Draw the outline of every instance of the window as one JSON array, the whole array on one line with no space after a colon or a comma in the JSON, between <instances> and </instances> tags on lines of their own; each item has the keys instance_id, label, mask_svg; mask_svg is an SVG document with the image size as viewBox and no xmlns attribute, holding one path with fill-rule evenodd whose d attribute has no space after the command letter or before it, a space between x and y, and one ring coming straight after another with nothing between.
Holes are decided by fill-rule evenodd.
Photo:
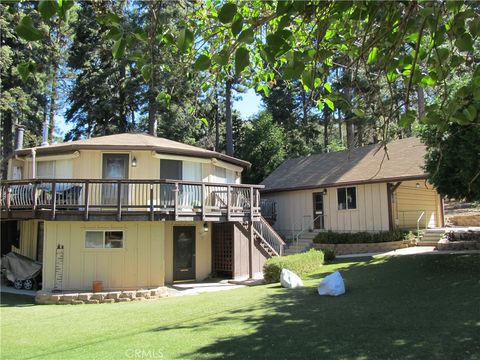
<instances>
[{"instance_id":1,"label":"window","mask_svg":"<svg viewBox=\"0 0 480 360\"><path fill-rule=\"evenodd\" d=\"M214 182L219 183L225 183L227 182L226 175L226 169L221 167L215 166L214 167Z\"/></svg>"},{"instance_id":2,"label":"window","mask_svg":"<svg viewBox=\"0 0 480 360\"><path fill-rule=\"evenodd\" d=\"M123 231L86 231L85 236L85 248L123 248Z\"/></svg>"},{"instance_id":3,"label":"window","mask_svg":"<svg viewBox=\"0 0 480 360\"><path fill-rule=\"evenodd\" d=\"M183 165L182 169L183 175L183 180L192 181L202 181L202 165L203 164L194 162L188 161L182 161Z\"/></svg>"},{"instance_id":4,"label":"window","mask_svg":"<svg viewBox=\"0 0 480 360\"><path fill-rule=\"evenodd\" d=\"M338 209L341 210L351 209L355 209L357 208L356 199L356 187L349 187L345 188L337 188Z\"/></svg>"},{"instance_id":5,"label":"window","mask_svg":"<svg viewBox=\"0 0 480 360\"><path fill-rule=\"evenodd\" d=\"M160 179L182 180L182 161L177 160L173 160L161 159L160 162Z\"/></svg>"},{"instance_id":6,"label":"window","mask_svg":"<svg viewBox=\"0 0 480 360\"><path fill-rule=\"evenodd\" d=\"M73 165L72 161L67 159L67 160L38 161L37 162L36 177L42 179L48 179L52 178L61 179L67 179L72 178L73 170Z\"/></svg>"},{"instance_id":7,"label":"window","mask_svg":"<svg viewBox=\"0 0 480 360\"><path fill-rule=\"evenodd\" d=\"M55 161L38 161L36 165L37 165L36 173L36 177L41 179L44 178L55 178Z\"/></svg>"}]
</instances>

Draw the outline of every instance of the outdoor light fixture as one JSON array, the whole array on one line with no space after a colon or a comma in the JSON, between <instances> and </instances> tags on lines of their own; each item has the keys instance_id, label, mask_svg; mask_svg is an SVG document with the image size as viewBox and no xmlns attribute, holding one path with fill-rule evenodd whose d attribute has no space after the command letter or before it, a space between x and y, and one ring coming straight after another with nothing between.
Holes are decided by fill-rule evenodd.
<instances>
[{"instance_id":1,"label":"outdoor light fixture","mask_svg":"<svg viewBox=\"0 0 480 360\"><path fill-rule=\"evenodd\" d=\"M419 189L420 185L417 181L416 186L417 189L418 187Z\"/></svg>"},{"instance_id":2,"label":"outdoor light fixture","mask_svg":"<svg viewBox=\"0 0 480 360\"><path fill-rule=\"evenodd\" d=\"M327 195L327 189L324 189L323 191L323 195Z\"/></svg>"},{"instance_id":3,"label":"outdoor light fixture","mask_svg":"<svg viewBox=\"0 0 480 360\"><path fill-rule=\"evenodd\" d=\"M208 232L209 229L208 224L206 221L203 226L203 228L204 232Z\"/></svg>"},{"instance_id":4,"label":"outdoor light fixture","mask_svg":"<svg viewBox=\"0 0 480 360\"><path fill-rule=\"evenodd\" d=\"M132 162L132 167L136 167L137 165L137 161L136 157L133 157Z\"/></svg>"}]
</instances>

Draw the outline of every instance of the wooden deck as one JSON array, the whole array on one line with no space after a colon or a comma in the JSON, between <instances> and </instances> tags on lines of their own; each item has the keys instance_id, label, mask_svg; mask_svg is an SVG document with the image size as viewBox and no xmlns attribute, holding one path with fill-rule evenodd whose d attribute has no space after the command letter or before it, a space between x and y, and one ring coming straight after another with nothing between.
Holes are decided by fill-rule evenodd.
<instances>
[{"instance_id":1,"label":"wooden deck","mask_svg":"<svg viewBox=\"0 0 480 360\"><path fill-rule=\"evenodd\" d=\"M1 183L0 190L1 219L37 219L71 221L216 221L255 221L261 217L259 189L263 186L255 185L227 184L170 180L101 180L79 179L36 179L34 180L6 181Z\"/></svg>"}]
</instances>

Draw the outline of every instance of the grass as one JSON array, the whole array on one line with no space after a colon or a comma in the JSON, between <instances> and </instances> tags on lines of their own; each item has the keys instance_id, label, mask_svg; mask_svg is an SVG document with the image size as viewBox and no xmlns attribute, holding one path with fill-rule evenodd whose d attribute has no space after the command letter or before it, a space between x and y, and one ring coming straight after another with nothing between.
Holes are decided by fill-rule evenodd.
<instances>
[{"instance_id":1,"label":"grass","mask_svg":"<svg viewBox=\"0 0 480 360\"><path fill-rule=\"evenodd\" d=\"M70 306L35 306L26 298L6 295L2 297L1 320L1 359L65 359L78 358L113 359L136 358L188 359L192 358L287 359L423 359L480 359L480 290L479 286L480 260L479 255L388 257L343 260L324 267L320 273L313 274L305 280L306 287L298 290L284 290L277 284L147 302ZM347 294L337 298L321 297L316 294L316 286L322 277L335 270L340 270L346 281Z\"/></svg>"}]
</instances>

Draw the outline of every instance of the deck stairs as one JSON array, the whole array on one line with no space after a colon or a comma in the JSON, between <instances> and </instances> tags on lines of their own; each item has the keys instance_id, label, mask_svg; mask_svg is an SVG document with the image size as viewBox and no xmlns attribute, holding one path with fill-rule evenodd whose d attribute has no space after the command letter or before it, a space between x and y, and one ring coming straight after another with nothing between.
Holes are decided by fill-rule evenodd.
<instances>
[{"instance_id":1,"label":"deck stairs","mask_svg":"<svg viewBox=\"0 0 480 360\"><path fill-rule=\"evenodd\" d=\"M290 255L305 252L309 250L309 249L313 247L313 239L323 230L313 230L311 231L306 231L299 236L298 243L294 239L292 243L284 250L284 255Z\"/></svg>"},{"instance_id":2,"label":"deck stairs","mask_svg":"<svg viewBox=\"0 0 480 360\"><path fill-rule=\"evenodd\" d=\"M285 242L272 227L266 219L260 216L257 220L253 221L253 236L255 243L259 245L269 257L278 256L284 255ZM244 223L243 225L246 230L248 230L248 223Z\"/></svg>"},{"instance_id":3,"label":"deck stairs","mask_svg":"<svg viewBox=\"0 0 480 360\"><path fill-rule=\"evenodd\" d=\"M442 238L446 231L444 228L429 228L422 231L421 232L418 238L418 241L417 246L436 246L439 240Z\"/></svg>"}]
</instances>

